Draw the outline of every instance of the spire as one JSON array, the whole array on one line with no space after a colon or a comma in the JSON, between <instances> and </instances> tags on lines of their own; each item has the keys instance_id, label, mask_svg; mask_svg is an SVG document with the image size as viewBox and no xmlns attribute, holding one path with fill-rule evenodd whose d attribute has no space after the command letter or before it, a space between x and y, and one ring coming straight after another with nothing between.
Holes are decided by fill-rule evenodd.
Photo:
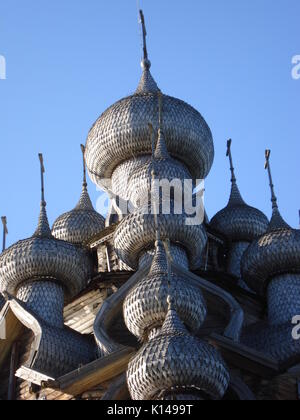
<instances>
[{"instance_id":1,"label":"spire","mask_svg":"<svg viewBox=\"0 0 300 420\"><path fill-rule=\"evenodd\" d=\"M231 193L228 205L244 205L245 203L241 195L238 187L233 164L232 152L231 151L232 140L231 139L227 141L227 151L226 156L229 157L231 176L231 185L232 183L231 189Z\"/></svg>"},{"instance_id":2,"label":"spire","mask_svg":"<svg viewBox=\"0 0 300 420\"><path fill-rule=\"evenodd\" d=\"M266 160L265 165L265 169L268 170L269 182L270 187L271 191L272 213L272 217L269 225L268 232L279 229L290 229L290 227L283 219L281 215L279 210L273 182L271 168L270 164L270 160L271 150L267 149L265 152L265 156Z\"/></svg>"},{"instance_id":3,"label":"spire","mask_svg":"<svg viewBox=\"0 0 300 420\"><path fill-rule=\"evenodd\" d=\"M159 89L157 85L150 72L151 63L148 57L147 42L147 34L144 15L142 10L140 10L140 22L142 26L143 42L143 59L141 64L143 72L139 85L137 89L136 94L145 93L155 93L159 91Z\"/></svg>"},{"instance_id":4,"label":"spire","mask_svg":"<svg viewBox=\"0 0 300 420\"><path fill-rule=\"evenodd\" d=\"M156 241L160 243L160 232L158 220L159 206L160 208L159 201L159 185L157 191L157 184L155 178L156 175L155 170L155 140L154 131L153 127L151 123L148 124L150 134L151 142L152 154L151 163L148 170L152 172L148 174L151 176L151 181L148 188L150 189L148 191L151 195L151 211L154 216L154 220L156 233Z\"/></svg>"},{"instance_id":5,"label":"spire","mask_svg":"<svg viewBox=\"0 0 300 420\"><path fill-rule=\"evenodd\" d=\"M168 305L168 312L165 320L161 330L159 334L160 336L175 335L187 335L188 333L184 325L180 319L175 309L174 308L174 304L173 300L170 295L169 295L167 299Z\"/></svg>"},{"instance_id":6,"label":"spire","mask_svg":"<svg viewBox=\"0 0 300 420\"><path fill-rule=\"evenodd\" d=\"M142 26L143 38L143 44L144 62L148 64L150 68L151 65L150 62L148 58L147 43L147 38L146 40L147 34L144 15L142 10L139 11L140 15L140 21Z\"/></svg>"},{"instance_id":7,"label":"spire","mask_svg":"<svg viewBox=\"0 0 300 420\"><path fill-rule=\"evenodd\" d=\"M168 270L166 253L164 247L164 246L160 239L156 241L156 248L150 271L150 274L166 274Z\"/></svg>"},{"instance_id":8,"label":"spire","mask_svg":"<svg viewBox=\"0 0 300 420\"><path fill-rule=\"evenodd\" d=\"M81 144L80 147L81 147L83 162L83 186L86 186L87 187L86 169L85 154L85 146Z\"/></svg>"},{"instance_id":9,"label":"spire","mask_svg":"<svg viewBox=\"0 0 300 420\"><path fill-rule=\"evenodd\" d=\"M170 156L168 152L165 140L163 128L163 97L161 92L159 90L158 94L159 110L159 122L158 139L154 156L155 156L155 159L166 159L170 158Z\"/></svg>"},{"instance_id":10,"label":"spire","mask_svg":"<svg viewBox=\"0 0 300 420\"><path fill-rule=\"evenodd\" d=\"M38 226L33 236L36 237L43 237L52 238L52 236L50 228L46 210L46 206L44 188L44 176L45 170L44 166L43 155L39 154L40 165L41 175L41 195L40 214L38 224Z\"/></svg>"},{"instance_id":11,"label":"spire","mask_svg":"<svg viewBox=\"0 0 300 420\"><path fill-rule=\"evenodd\" d=\"M154 160L155 154L155 138L153 126L150 122L148 125L149 131L151 142L152 159L153 160Z\"/></svg>"},{"instance_id":12,"label":"spire","mask_svg":"<svg viewBox=\"0 0 300 420\"><path fill-rule=\"evenodd\" d=\"M4 216L1 217L1 218L3 226L3 241L2 252L4 252L6 248L6 237L8 233L7 224L7 218Z\"/></svg>"},{"instance_id":13,"label":"spire","mask_svg":"<svg viewBox=\"0 0 300 420\"><path fill-rule=\"evenodd\" d=\"M88 193L87 184L86 170L85 153L85 146L81 144L81 148L83 160L83 179L82 190L80 198L78 203L75 209L80 210L94 210L90 197Z\"/></svg>"}]
</instances>

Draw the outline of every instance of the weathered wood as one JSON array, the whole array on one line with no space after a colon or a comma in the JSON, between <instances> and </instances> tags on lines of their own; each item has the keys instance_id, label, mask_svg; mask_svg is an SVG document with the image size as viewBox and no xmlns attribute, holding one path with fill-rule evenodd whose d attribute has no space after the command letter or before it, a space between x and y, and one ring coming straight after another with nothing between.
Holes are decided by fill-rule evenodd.
<instances>
[{"instance_id":1,"label":"weathered wood","mask_svg":"<svg viewBox=\"0 0 300 420\"><path fill-rule=\"evenodd\" d=\"M94 301L96 301L101 297L105 297L106 291L107 290L102 290L98 288L97 288L83 295L79 298L78 298L70 304L68 305L64 308L64 316L67 317L72 314L78 312L79 308L83 308Z\"/></svg>"},{"instance_id":2,"label":"weathered wood","mask_svg":"<svg viewBox=\"0 0 300 420\"><path fill-rule=\"evenodd\" d=\"M286 374L278 377L273 381L272 381L270 385L272 390L272 395L274 400L284 401L291 400L297 401L298 399L298 384L297 379L292 376L288 374Z\"/></svg>"},{"instance_id":3,"label":"weathered wood","mask_svg":"<svg viewBox=\"0 0 300 420\"><path fill-rule=\"evenodd\" d=\"M226 310L224 315L228 314L229 322L224 332L224 336L228 337L236 342L239 342L240 337L244 321L244 312L243 310L231 293L230 293L218 286L205 279L194 274L173 263L172 266L174 273L178 273L186 277L190 283L198 287L203 291L204 295L211 295L218 298L222 302L226 305Z\"/></svg>"},{"instance_id":4,"label":"weathered wood","mask_svg":"<svg viewBox=\"0 0 300 420\"><path fill-rule=\"evenodd\" d=\"M3 316L0 320L0 324L2 324L1 330L3 335L0 338L0 371L3 364L10 353L13 345L17 340L22 333L24 332L25 328L22 323L18 320L8 305L7 305L5 310L1 311Z\"/></svg>"},{"instance_id":5,"label":"weathered wood","mask_svg":"<svg viewBox=\"0 0 300 420\"><path fill-rule=\"evenodd\" d=\"M274 378L280 371L278 362L275 360L265 356L265 355L247 347L239 343L237 343L222 336L213 333L210 337L210 342L219 348L225 360L231 365L243 371L249 372L261 378Z\"/></svg>"},{"instance_id":6,"label":"weathered wood","mask_svg":"<svg viewBox=\"0 0 300 420\"><path fill-rule=\"evenodd\" d=\"M149 265L140 270L131 276L129 280L115 293L106 300L101 307L101 308L96 317L94 324L94 332L96 340L99 346L104 354L109 354L122 348L123 346L116 342L110 337L109 332L109 328L112 324L121 311L124 300L131 289L141 279L145 277L148 273L150 268L150 263Z\"/></svg>"},{"instance_id":7,"label":"weathered wood","mask_svg":"<svg viewBox=\"0 0 300 420\"><path fill-rule=\"evenodd\" d=\"M121 375L114 381L112 383L109 387L106 393L103 395L102 400L109 401L120 401L129 400L130 398L129 390L128 390L126 373L125 373Z\"/></svg>"},{"instance_id":8,"label":"weathered wood","mask_svg":"<svg viewBox=\"0 0 300 420\"><path fill-rule=\"evenodd\" d=\"M125 371L131 358L135 353L134 349L130 348L123 348L123 349L106 357L97 360L87 365L60 378L54 383L46 383L44 387L59 390L65 394L71 395L74 397L82 394L87 391L104 382L111 380Z\"/></svg>"},{"instance_id":9,"label":"weathered wood","mask_svg":"<svg viewBox=\"0 0 300 420\"><path fill-rule=\"evenodd\" d=\"M8 391L8 400L11 401L15 400L16 392L16 378L15 374L17 366L18 352L18 344L19 343L15 342L12 347L11 355L10 368L9 380Z\"/></svg>"}]
</instances>

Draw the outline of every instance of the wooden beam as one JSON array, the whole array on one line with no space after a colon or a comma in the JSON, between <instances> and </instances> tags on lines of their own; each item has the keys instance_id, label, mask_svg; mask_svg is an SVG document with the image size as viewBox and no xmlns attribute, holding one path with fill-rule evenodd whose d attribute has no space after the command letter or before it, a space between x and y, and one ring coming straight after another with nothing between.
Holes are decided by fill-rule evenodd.
<instances>
[{"instance_id":1,"label":"wooden beam","mask_svg":"<svg viewBox=\"0 0 300 420\"><path fill-rule=\"evenodd\" d=\"M127 347L110 355L95 361L87 365L60 378L53 383L49 383L43 384L44 387L49 388L58 389L65 394L72 395L73 397L78 396L104 382L109 381L123 373L126 370L131 357L135 354L135 350Z\"/></svg>"},{"instance_id":2,"label":"wooden beam","mask_svg":"<svg viewBox=\"0 0 300 420\"><path fill-rule=\"evenodd\" d=\"M279 374L280 370L278 362L253 349L247 347L217 334L212 334L210 337L210 342L219 348L226 362L244 371L247 371L259 377L266 378L273 378Z\"/></svg>"},{"instance_id":3,"label":"wooden beam","mask_svg":"<svg viewBox=\"0 0 300 420\"><path fill-rule=\"evenodd\" d=\"M10 370L9 378L8 393L8 401L12 401L15 400L16 388L16 376L15 376L18 360L18 344L19 343L15 342L12 347L11 355Z\"/></svg>"}]
</instances>

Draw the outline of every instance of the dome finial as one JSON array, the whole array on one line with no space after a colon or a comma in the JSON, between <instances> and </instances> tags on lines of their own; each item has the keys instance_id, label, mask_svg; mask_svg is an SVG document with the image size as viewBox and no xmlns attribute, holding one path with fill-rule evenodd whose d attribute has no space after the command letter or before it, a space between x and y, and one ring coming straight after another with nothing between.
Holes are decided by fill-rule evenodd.
<instances>
[{"instance_id":1,"label":"dome finial","mask_svg":"<svg viewBox=\"0 0 300 420\"><path fill-rule=\"evenodd\" d=\"M265 156L266 160L265 163L265 167L268 171L269 181L271 191L272 213L272 217L269 225L268 232L279 229L290 229L290 227L283 219L281 215L278 207L277 198L275 192L274 187L271 170L270 161L271 150L267 149L265 152Z\"/></svg>"},{"instance_id":2,"label":"dome finial","mask_svg":"<svg viewBox=\"0 0 300 420\"><path fill-rule=\"evenodd\" d=\"M87 187L87 183L86 170L85 153L85 146L82 144L80 145L83 157L83 186Z\"/></svg>"},{"instance_id":3,"label":"dome finial","mask_svg":"<svg viewBox=\"0 0 300 420\"><path fill-rule=\"evenodd\" d=\"M38 237L45 237L52 238L52 236L46 211L45 191L44 188L44 178L45 170L43 156L40 152L39 154L40 167L41 179L41 206L39 219L38 226L33 236Z\"/></svg>"},{"instance_id":4,"label":"dome finial","mask_svg":"<svg viewBox=\"0 0 300 420\"><path fill-rule=\"evenodd\" d=\"M240 193L239 189L237 185L237 181L233 164L232 151L231 152L232 139L227 140L227 149L226 156L229 157L231 176L231 185L232 183L231 193L228 205L230 206L233 205L233 206L238 205L244 205L245 203Z\"/></svg>"},{"instance_id":5,"label":"dome finial","mask_svg":"<svg viewBox=\"0 0 300 420\"><path fill-rule=\"evenodd\" d=\"M40 168L41 178L41 203L45 206L46 206L45 199L44 182L45 166L44 168L43 154L41 153L39 153Z\"/></svg>"},{"instance_id":6,"label":"dome finial","mask_svg":"<svg viewBox=\"0 0 300 420\"><path fill-rule=\"evenodd\" d=\"M150 63L148 56L147 43L147 34L145 20L144 14L142 10L139 11L140 17L140 22L142 26L143 44L143 60L142 64L144 68L150 69L151 65L151 61Z\"/></svg>"},{"instance_id":7,"label":"dome finial","mask_svg":"<svg viewBox=\"0 0 300 420\"><path fill-rule=\"evenodd\" d=\"M144 15L141 9L139 13L140 15L140 22L142 26L143 46L143 58L141 64L143 72L139 85L136 91L136 94L155 93L159 91L159 89L157 85L150 72L151 63L148 57L147 42L146 37L147 39L147 34Z\"/></svg>"},{"instance_id":8,"label":"dome finial","mask_svg":"<svg viewBox=\"0 0 300 420\"><path fill-rule=\"evenodd\" d=\"M6 237L8 233L7 223L7 219L6 216L2 216L1 218L3 226L3 243L2 252L4 252L6 248Z\"/></svg>"},{"instance_id":9,"label":"dome finial","mask_svg":"<svg viewBox=\"0 0 300 420\"><path fill-rule=\"evenodd\" d=\"M158 95L159 115L159 123L158 138L155 153L155 159L168 159L170 156L168 152L165 140L163 128L163 96L161 92L159 90Z\"/></svg>"},{"instance_id":10,"label":"dome finial","mask_svg":"<svg viewBox=\"0 0 300 420\"><path fill-rule=\"evenodd\" d=\"M271 150L267 149L265 152L266 161L265 164L265 169L269 170L268 171L269 181L270 182L271 196L272 206L273 210L278 210L278 207L277 198L275 194L274 186L272 176L270 164L270 160Z\"/></svg>"},{"instance_id":11,"label":"dome finial","mask_svg":"<svg viewBox=\"0 0 300 420\"><path fill-rule=\"evenodd\" d=\"M95 210L94 209L94 208L89 195L88 193L87 182L86 170L85 151L86 149L84 145L80 145L81 148L83 160L83 177L82 192L79 201L76 206L75 209Z\"/></svg>"},{"instance_id":12,"label":"dome finial","mask_svg":"<svg viewBox=\"0 0 300 420\"><path fill-rule=\"evenodd\" d=\"M232 153L231 151L232 139L229 139L227 142L227 151L226 156L229 157L230 165L230 169L232 177L231 181L232 183L236 183L236 179L235 174L233 163Z\"/></svg>"},{"instance_id":13,"label":"dome finial","mask_svg":"<svg viewBox=\"0 0 300 420\"><path fill-rule=\"evenodd\" d=\"M152 211L154 215L154 219L156 232L156 244L160 244L161 237L160 236L160 232L158 220L159 204L159 192L157 192L156 184L155 179L156 174L155 171L155 138L154 131L153 127L151 123L148 124L151 141L151 143L152 155L150 169L151 168L151 184L150 190L152 199L151 201Z\"/></svg>"},{"instance_id":14,"label":"dome finial","mask_svg":"<svg viewBox=\"0 0 300 420\"><path fill-rule=\"evenodd\" d=\"M154 214L154 218L156 233L156 240L157 244L159 244L161 239L159 225L158 221L159 203L159 193L158 191L158 195L156 190L155 173L155 167L154 163L155 157L155 141L154 130L152 124L148 123L149 129L152 147L152 157L151 182L151 186L152 206L152 210Z\"/></svg>"}]
</instances>

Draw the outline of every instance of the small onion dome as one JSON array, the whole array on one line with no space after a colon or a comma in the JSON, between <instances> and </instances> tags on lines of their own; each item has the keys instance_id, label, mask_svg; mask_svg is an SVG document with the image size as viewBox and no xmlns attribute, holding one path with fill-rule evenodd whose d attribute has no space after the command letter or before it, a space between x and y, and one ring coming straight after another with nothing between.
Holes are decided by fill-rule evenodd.
<instances>
[{"instance_id":1,"label":"small onion dome","mask_svg":"<svg viewBox=\"0 0 300 420\"><path fill-rule=\"evenodd\" d=\"M268 232L252 243L245 253L242 260L242 276L247 285L258 293L265 294L268 284L275 276L285 274L300 273L300 231L291 228L282 218L278 210L274 209Z\"/></svg>"},{"instance_id":2,"label":"small onion dome","mask_svg":"<svg viewBox=\"0 0 300 420\"><path fill-rule=\"evenodd\" d=\"M132 203L136 206L139 200L148 199L148 192L151 191L152 179L152 170L154 170L157 179L169 182L176 187L176 186L180 180L180 188L183 192L184 180L191 180L191 175L187 169L178 161L170 157L166 146L163 129L159 129L158 139L155 152L152 160L149 161L137 169L128 180L127 195Z\"/></svg>"},{"instance_id":3,"label":"small onion dome","mask_svg":"<svg viewBox=\"0 0 300 420\"><path fill-rule=\"evenodd\" d=\"M231 150L229 149L228 154L230 158L232 177L232 185L230 198L227 206L213 217L209 225L215 230L226 236L231 241L240 241L251 242L266 232L268 225L268 219L261 211L246 204L242 198L237 184L233 166L232 163Z\"/></svg>"},{"instance_id":4,"label":"small onion dome","mask_svg":"<svg viewBox=\"0 0 300 420\"><path fill-rule=\"evenodd\" d=\"M139 282L129 293L124 302L124 317L127 328L139 339L145 339L151 330L161 327L166 317L168 310L167 299L169 291L169 280L166 254L162 243L159 240L156 244L156 253L154 257L150 271L147 277ZM174 308L177 312L183 321L192 331L197 332L200 328L204 321L207 313L204 299L200 289L190 285L187 280L171 272L170 284L174 291Z\"/></svg>"},{"instance_id":5,"label":"small onion dome","mask_svg":"<svg viewBox=\"0 0 300 420\"><path fill-rule=\"evenodd\" d=\"M99 213L95 211L91 202L87 189L87 184L84 183L80 199L76 207L71 211L64 214L57 219L54 224L52 229L52 233L55 238L72 243L72 244L81 245L88 240L102 231L105 226L105 219Z\"/></svg>"},{"instance_id":6,"label":"small onion dome","mask_svg":"<svg viewBox=\"0 0 300 420\"><path fill-rule=\"evenodd\" d=\"M116 230L114 236L114 246L119 257L124 263L133 269L137 267L139 259L142 253L150 247L154 245L156 238L155 218L153 214L151 203L138 209L121 221ZM158 213L157 218L161 233L161 239L165 240L169 239L171 243L181 246L187 251L191 269L196 269L201 265L203 256L203 251L207 243L207 235L203 224L190 225L190 217L185 214L175 214L173 205L171 208L170 214L164 214Z\"/></svg>"},{"instance_id":7,"label":"small onion dome","mask_svg":"<svg viewBox=\"0 0 300 420\"><path fill-rule=\"evenodd\" d=\"M83 245L88 240L101 232L105 226L105 219L100 214L96 212L93 206L88 193L87 187L86 168L84 155L85 151L85 147L81 144L81 148L83 155L83 183L81 197L76 207L71 211L64 214L57 219L54 224L52 229L52 233L55 238L69 242L78 245Z\"/></svg>"},{"instance_id":8,"label":"small onion dome","mask_svg":"<svg viewBox=\"0 0 300 420\"><path fill-rule=\"evenodd\" d=\"M116 167L125 161L137 156L151 154L151 146L148 140L148 124L152 121L157 104L157 96L160 91L150 72L150 60L144 60L142 64L143 68L143 74L136 93L119 101L102 114L91 129L87 139L85 156L90 177L100 187L103 179L110 179ZM204 179L208 174L214 161L214 146L211 132L207 124L199 112L185 102L163 94L164 108L164 126L167 146L171 156L184 163L192 175L194 179ZM156 124L155 129L159 129Z\"/></svg>"},{"instance_id":9,"label":"small onion dome","mask_svg":"<svg viewBox=\"0 0 300 420\"><path fill-rule=\"evenodd\" d=\"M42 155L40 155L41 162L42 184L42 195L40 215L37 229L32 237L18 242L3 252L0 256L0 292L7 292L15 296L19 287L25 282L39 280L55 281L63 285L68 298L72 297L79 293L86 286L91 275L92 269L91 262L86 252L69 243L58 240L52 236L46 211L46 203L44 199L44 168L42 160Z\"/></svg>"},{"instance_id":10,"label":"small onion dome","mask_svg":"<svg viewBox=\"0 0 300 420\"><path fill-rule=\"evenodd\" d=\"M57 240L51 235L50 229L44 204L42 204L38 227L34 234L31 238L20 241L6 250L0 257L0 291L5 291L13 295L15 295L19 286L23 283L30 280L52 279L54 281L61 282L66 290L68 297L74 296L80 292L86 285L91 276L91 264L86 252L75 247L71 244Z\"/></svg>"},{"instance_id":11,"label":"small onion dome","mask_svg":"<svg viewBox=\"0 0 300 420\"><path fill-rule=\"evenodd\" d=\"M275 276L285 274L300 273L300 231L291 228L283 219L279 211L270 169L269 159L266 166L269 171L270 184L272 196L273 210L272 218L269 225L267 232L258 239L252 243L245 253L242 260L242 272L243 278L249 287L261 294L264 294L269 283ZM270 154L267 154L267 160L269 158Z\"/></svg>"},{"instance_id":12,"label":"small onion dome","mask_svg":"<svg viewBox=\"0 0 300 420\"><path fill-rule=\"evenodd\" d=\"M159 334L145 345L141 349L129 364L127 375L129 390L133 400L168 399L170 395L180 394L185 395L198 394L200 399L204 395L214 399L222 399L228 387L230 377L224 362L215 348L208 344L190 335L181 322L175 310L170 306L165 322Z\"/></svg>"}]
</instances>

